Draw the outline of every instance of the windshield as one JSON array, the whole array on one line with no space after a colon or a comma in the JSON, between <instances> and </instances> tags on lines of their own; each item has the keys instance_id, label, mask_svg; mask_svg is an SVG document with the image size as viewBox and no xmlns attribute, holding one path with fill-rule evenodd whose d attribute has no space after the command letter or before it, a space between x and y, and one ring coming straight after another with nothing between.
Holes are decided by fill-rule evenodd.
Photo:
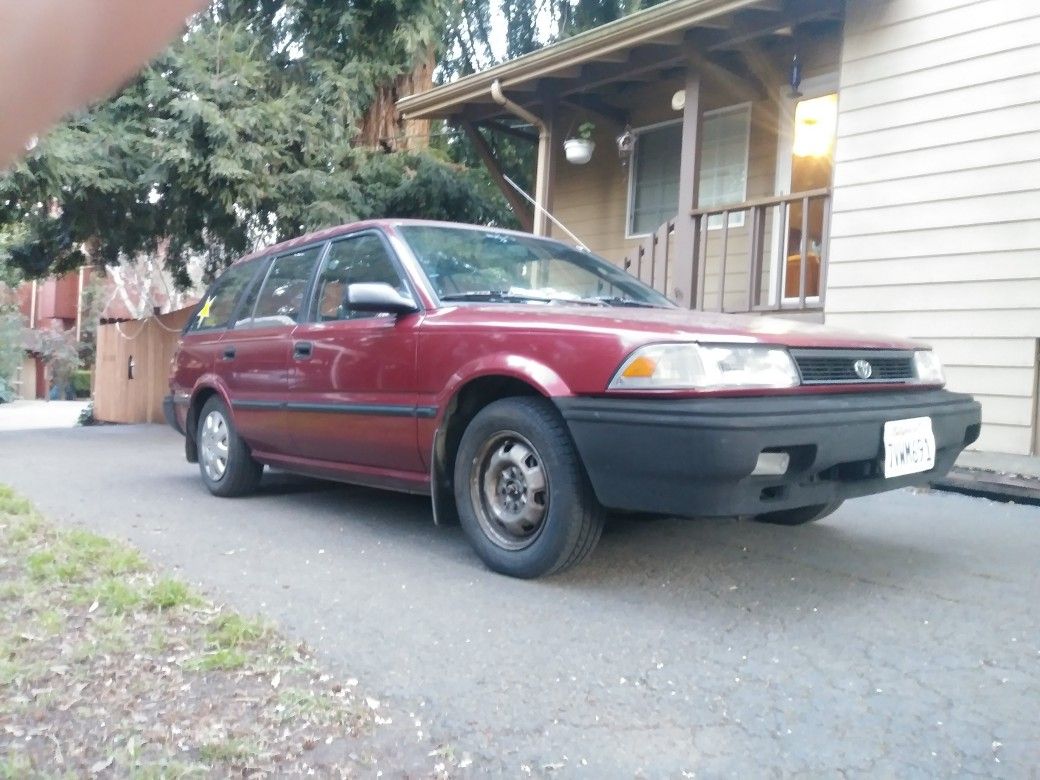
<instances>
[{"instance_id":1,"label":"windshield","mask_svg":"<svg viewBox=\"0 0 1040 780\"><path fill-rule=\"evenodd\" d=\"M596 305L672 307L671 303L663 296L605 260L554 241L490 230L428 225L402 225L397 229L413 251L441 301L560 303Z\"/></svg>"}]
</instances>

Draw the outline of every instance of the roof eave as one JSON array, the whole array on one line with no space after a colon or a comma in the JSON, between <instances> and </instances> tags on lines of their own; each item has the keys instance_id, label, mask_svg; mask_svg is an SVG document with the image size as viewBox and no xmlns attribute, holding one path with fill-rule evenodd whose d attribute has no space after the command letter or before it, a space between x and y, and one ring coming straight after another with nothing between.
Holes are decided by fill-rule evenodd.
<instances>
[{"instance_id":1,"label":"roof eave","mask_svg":"<svg viewBox=\"0 0 1040 780\"><path fill-rule=\"evenodd\" d=\"M404 117L410 119L448 118L466 103L488 96L493 81L498 80L505 89L518 83L548 76L563 68L592 61L620 50L631 48L668 34L692 28L711 19L755 4L756 0L673 0L581 34L481 72L431 90L402 98L397 101L397 107Z\"/></svg>"}]
</instances>

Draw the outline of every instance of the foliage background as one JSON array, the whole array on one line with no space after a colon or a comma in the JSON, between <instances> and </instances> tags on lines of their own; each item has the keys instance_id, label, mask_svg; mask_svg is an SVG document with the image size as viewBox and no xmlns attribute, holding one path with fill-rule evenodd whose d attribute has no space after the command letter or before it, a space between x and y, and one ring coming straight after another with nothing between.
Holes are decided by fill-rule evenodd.
<instances>
[{"instance_id":1,"label":"foliage background","mask_svg":"<svg viewBox=\"0 0 1040 780\"><path fill-rule=\"evenodd\" d=\"M209 278L245 251L313 229L365 217L402 216L514 225L513 216L465 141L449 127L433 126L431 143L359 143L359 127L395 126L396 116L372 118L374 112L391 112L400 80L437 62L436 79L446 81L619 17L639 7L639 0L213 0L207 12L195 18L184 35L116 96L75 115L41 139L13 169L0 176L0 265L34 278L71 270L86 262L106 264L160 251L177 284L188 285L188 259L203 256ZM511 175L529 187L533 157L531 147L510 137L489 137Z\"/></svg>"}]
</instances>

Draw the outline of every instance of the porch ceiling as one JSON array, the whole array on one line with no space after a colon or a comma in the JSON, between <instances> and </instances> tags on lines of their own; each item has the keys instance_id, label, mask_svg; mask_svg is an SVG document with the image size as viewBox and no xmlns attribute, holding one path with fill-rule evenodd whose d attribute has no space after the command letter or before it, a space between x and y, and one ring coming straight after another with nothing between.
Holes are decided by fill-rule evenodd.
<instances>
[{"instance_id":1,"label":"porch ceiling","mask_svg":"<svg viewBox=\"0 0 1040 780\"><path fill-rule=\"evenodd\" d=\"M800 23L842 19L844 10L844 0L672 0L443 86L400 99L396 105L406 119L455 119L481 122L507 115L507 111L491 98L491 86L496 80L517 103L534 107L549 98L600 103L586 107L604 114L616 109L592 94L596 89L611 84L653 79L666 70L694 61L711 68L724 69L726 53L739 50L755 39L775 35Z\"/></svg>"}]
</instances>

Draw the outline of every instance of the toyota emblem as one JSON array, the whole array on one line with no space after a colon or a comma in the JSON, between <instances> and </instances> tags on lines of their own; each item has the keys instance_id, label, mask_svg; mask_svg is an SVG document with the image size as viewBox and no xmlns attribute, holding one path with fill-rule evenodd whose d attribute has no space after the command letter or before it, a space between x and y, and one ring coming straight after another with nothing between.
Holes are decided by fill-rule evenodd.
<instances>
[{"instance_id":1,"label":"toyota emblem","mask_svg":"<svg viewBox=\"0 0 1040 780\"><path fill-rule=\"evenodd\" d=\"M867 380L872 376L872 366L867 360L859 359L853 364L853 368L856 374L860 379Z\"/></svg>"}]
</instances>

